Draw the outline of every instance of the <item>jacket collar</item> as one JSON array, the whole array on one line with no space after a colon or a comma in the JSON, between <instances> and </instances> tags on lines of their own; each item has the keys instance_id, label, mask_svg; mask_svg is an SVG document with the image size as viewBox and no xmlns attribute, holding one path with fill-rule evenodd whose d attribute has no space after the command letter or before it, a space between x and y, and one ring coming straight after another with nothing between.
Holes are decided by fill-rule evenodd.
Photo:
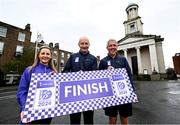
<instances>
[{"instance_id":1,"label":"jacket collar","mask_svg":"<svg viewBox=\"0 0 180 125\"><path fill-rule=\"evenodd\" d=\"M118 57L119 55L118 52L114 58L108 54L108 58L113 59L119 58Z\"/></svg>"},{"instance_id":2,"label":"jacket collar","mask_svg":"<svg viewBox=\"0 0 180 125\"><path fill-rule=\"evenodd\" d=\"M38 66L43 67L41 68L45 67L49 68L49 65L45 65L41 63L39 63Z\"/></svg>"},{"instance_id":3,"label":"jacket collar","mask_svg":"<svg viewBox=\"0 0 180 125\"><path fill-rule=\"evenodd\" d=\"M84 56L89 54L89 50L87 53L82 53L80 50L79 52L80 54Z\"/></svg>"}]
</instances>

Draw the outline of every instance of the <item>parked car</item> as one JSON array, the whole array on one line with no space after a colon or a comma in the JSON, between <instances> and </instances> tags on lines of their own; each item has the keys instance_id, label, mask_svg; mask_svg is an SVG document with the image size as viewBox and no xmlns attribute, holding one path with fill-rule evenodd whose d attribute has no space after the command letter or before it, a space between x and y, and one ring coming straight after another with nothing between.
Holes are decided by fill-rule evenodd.
<instances>
[{"instance_id":1,"label":"parked car","mask_svg":"<svg viewBox=\"0 0 180 125\"><path fill-rule=\"evenodd\" d=\"M6 74L5 79L7 85L10 84L19 84L20 79L21 75L20 74L14 73L13 72L11 73Z\"/></svg>"},{"instance_id":2,"label":"parked car","mask_svg":"<svg viewBox=\"0 0 180 125\"><path fill-rule=\"evenodd\" d=\"M1 70L0 68L0 86L4 86L5 84L5 78L4 74Z\"/></svg>"}]
</instances>

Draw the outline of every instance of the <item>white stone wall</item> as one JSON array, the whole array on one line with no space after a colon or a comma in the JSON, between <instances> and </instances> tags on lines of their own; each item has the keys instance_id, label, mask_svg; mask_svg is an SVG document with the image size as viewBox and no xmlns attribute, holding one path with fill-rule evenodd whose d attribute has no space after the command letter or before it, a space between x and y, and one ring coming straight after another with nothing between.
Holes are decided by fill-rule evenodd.
<instances>
[{"instance_id":1,"label":"white stone wall","mask_svg":"<svg viewBox=\"0 0 180 125\"><path fill-rule=\"evenodd\" d=\"M132 72L132 62L131 57L134 56L138 56L136 54L136 50L134 49L129 49L127 53L127 60L130 66Z\"/></svg>"},{"instance_id":2,"label":"white stone wall","mask_svg":"<svg viewBox=\"0 0 180 125\"><path fill-rule=\"evenodd\" d=\"M119 44L118 50L127 50L127 59L132 70L132 64L131 57L133 56L137 56L137 59L138 59L137 50L134 48L139 48L140 46L140 57L142 58L139 58L141 61L142 62L137 64L141 64L141 66L139 70L139 73L143 73L144 69L146 69L148 70L148 74L152 74L152 73L154 69L159 73L165 73L164 57L163 56L162 45L160 44L155 43L155 42L154 38L149 39L145 38L129 38Z\"/></svg>"},{"instance_id":3,"label":"white stone wall","mask_svg":"<svg viewBox=\"0 0 180 125\"><path fill-rule=\"evenodd\" d=\"M149 52L149 48L147 45L146 47L142 47L141 50L141 54L142 68L143 72L146 68L148 72L148 74L152 74L151 65L150 56Z\"/></svg>"}]
</instances>

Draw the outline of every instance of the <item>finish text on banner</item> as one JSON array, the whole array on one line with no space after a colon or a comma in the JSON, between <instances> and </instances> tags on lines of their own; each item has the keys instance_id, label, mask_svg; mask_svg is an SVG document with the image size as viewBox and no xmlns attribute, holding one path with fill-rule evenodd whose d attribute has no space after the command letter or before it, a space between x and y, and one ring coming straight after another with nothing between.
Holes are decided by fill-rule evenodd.
<instances>
[{"instance_id":1,"label":"finish text on banner","mask_svg":"<svg viewBox=\"0 0 180 125\"><path fill-rule=\"evenodd\" d=\"M63 82L61 83L60 88L60 102L63 103L79 101L90 99L99 98L110 96L113 96L113 94L110 81L109 78L101 78L101 79L83 80L79 81Z\"/></svg>"}]
</instances>

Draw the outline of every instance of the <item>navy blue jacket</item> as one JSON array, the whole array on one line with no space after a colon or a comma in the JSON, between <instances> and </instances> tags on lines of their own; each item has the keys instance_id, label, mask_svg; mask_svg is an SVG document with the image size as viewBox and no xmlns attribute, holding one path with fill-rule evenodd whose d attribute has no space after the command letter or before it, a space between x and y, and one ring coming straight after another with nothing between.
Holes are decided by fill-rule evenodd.
<instances>
[{"instance_id":1,"label":"navy blue jacket","mask_svg":"<svg viewBox=\"0 0 180 125\"><path fill-rule=\"evenodd\" d=\"M16 97L17 97L17 100L20 106L20 111L23 111L24 110L27 96L30 83L31 78L31 74L34 73L49 73L53 71L49 66L46 66L40 63L36 66L29 72L29 68L31 67L27 67L24 72L22 76L21 77L20 83L19 86Z\"/></svg>"},{"instance_id":2,"label":"navy blue jacket","mask_svg":"<svg viewBox=\"0 0 180 125\"><path fill-rule=\"evenodd\" d=\"M97 61L96 57L92 55L88 52L89 53L84 54L80 52L76 53L75 53L71 55L66 64L63 70L63 72L76 72L81 70L84 71L89 71L96 70L97 68Z\"/></svg>"},{"instance_id":3,"label":"navy blue jacket","mask_svg":"<svg viewBox=\"0 0 180 125\"><path fill-rule=\"evenodd\" d=\"M105 57L100 61L99 68L101 70L107 69L109 65L110 66L111 66L115 68L125 68L127 71L128 75L130 79L130 81L134 89L133 83L131 70L129 65L125 57L121 56L117 54L115 58L113 58L110 56L109 55Z\"/></svg>"}]
</instances>

